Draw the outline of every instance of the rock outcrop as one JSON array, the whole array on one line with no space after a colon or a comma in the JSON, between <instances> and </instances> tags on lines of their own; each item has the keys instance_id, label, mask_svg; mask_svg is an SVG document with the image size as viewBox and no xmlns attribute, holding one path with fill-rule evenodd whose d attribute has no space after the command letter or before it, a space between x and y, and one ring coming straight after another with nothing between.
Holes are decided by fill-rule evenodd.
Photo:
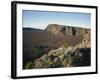
<instances>
[{"instance_id":1,"label":"rock outcrop","mask_svg":"<svg viewBox=\"0 0 100 80\"><path fill-rule=\"evenodd\" d=\"M49 24L45 30L49 31L57 35L57 34L60 35L60 34L63 35L73 35L71 36L79 35L83 35L89 32L89 29L82 28L71 26L67 26L55 24Z\"/></svg>"}]
</instances>

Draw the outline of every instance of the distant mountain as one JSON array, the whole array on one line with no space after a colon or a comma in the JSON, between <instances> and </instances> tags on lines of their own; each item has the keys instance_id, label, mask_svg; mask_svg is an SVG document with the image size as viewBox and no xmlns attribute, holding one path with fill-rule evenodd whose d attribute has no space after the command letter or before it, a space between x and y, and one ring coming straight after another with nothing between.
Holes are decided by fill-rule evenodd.
<instances>
[{"instance_id":1,"label":"distant mountain","mask_svg":"<svg viewBox=\"0 0 100 80\"><path fill-rule=\"evenodd\" d=\"M27 31L31 32L29 31L39 32L44 31L44 30L33 28L27 27L22 29L24 30L22 31L26 31L29 32Z\"/></svg>"},{"instance_id":2,"label":"distant mountain","mask_svg":"<svg viewBox=\"0 0 100 80\"><path fill-rule=\"evenodd\" d=\"M24 30L35 30L33 28L27 27L25 28L22 29Z\"/></svg>"},{"instance_id":3,"label":"distant mountain","mask_svg":"<svg viewBox=\"0 0 100 80\"><path fill-rule=\"evenodd\" d=\"M73 35L71 36L79 35L83 35L90 31L89 29L76 27L72 26L68 26L55 24L49 24L45 30L49 31L57 35L57 34L66 35Z\"/></svg>"}]
</instances>

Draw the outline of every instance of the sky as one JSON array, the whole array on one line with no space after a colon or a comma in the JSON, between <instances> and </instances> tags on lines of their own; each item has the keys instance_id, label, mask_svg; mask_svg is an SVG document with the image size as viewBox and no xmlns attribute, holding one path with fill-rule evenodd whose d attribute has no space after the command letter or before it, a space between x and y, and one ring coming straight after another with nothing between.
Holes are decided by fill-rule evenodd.
<instances>
[{"instance_id":1,"label":"sky","mask_svg":"<svg viewBox=\"0 0 100 80\"><path fill-rule=\"evenodd\" d=\"M28 27L40 29L44 29L50 24L54 24L67 25L71 26L84 27L90 28L91 24L91 14L89 13L77 13L73 12L75 13L71 12L61 12L47 11L41 11L27 10L23 10L22 17L23 21L22 19L23 23L23 27Z\"/></svg>"}]
</instances>

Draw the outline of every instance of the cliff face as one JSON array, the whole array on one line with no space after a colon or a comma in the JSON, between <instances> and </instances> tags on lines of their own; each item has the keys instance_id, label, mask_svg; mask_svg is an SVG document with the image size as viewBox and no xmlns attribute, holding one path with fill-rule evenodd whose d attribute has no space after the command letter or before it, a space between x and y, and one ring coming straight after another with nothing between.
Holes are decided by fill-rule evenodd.
<instances>
[{"instance_id":1,"label":"cliff face","mask_svg":"<svg viewBox=\"0 0 100 80\"><path fill-rule=\"evenodd\" d=\"M61 35L59 34L64 35L73 35L71 36L79 35L83 35L91 31L88 29L75 27L71 26L67 26L55 24L49 24L45 30L49 31L57 35Z\"/></svg>"}]
</instances>

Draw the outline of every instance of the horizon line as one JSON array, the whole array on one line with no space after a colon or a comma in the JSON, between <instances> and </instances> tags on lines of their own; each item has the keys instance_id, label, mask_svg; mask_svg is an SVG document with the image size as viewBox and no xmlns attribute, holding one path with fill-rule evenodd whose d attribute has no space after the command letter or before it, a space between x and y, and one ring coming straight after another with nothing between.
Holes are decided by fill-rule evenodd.
<instances>
[{"instance_id":1,"label":"horizon line","mask_svg":"<svg viewBox=\"0 0 100 80\"><path fill-rule=\"evenodd\" d=\"M47 24L50 25L56 25L69 27L73 27L80 28L84 28L91 29L91 27L85 26L80 26L68 25L56 24ZM47 28L47 25L44 29L40 28L35 28L31 26L32 27L28 27L24 26L26 27L23 26L23 28L28 28L39 29L43 30Z\"/></svg>"}]
</instances>

